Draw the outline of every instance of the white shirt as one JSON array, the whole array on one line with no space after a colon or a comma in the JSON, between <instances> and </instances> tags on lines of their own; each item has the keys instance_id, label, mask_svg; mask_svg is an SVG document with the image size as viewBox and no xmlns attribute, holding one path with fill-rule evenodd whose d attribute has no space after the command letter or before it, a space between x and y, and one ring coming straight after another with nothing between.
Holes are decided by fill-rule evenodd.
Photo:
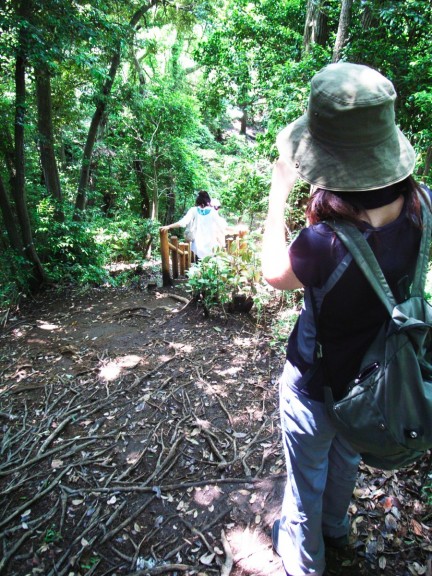
<instances>
[{"instance_id":1,"label":"white shirt","mask_svg":"<svg viewBox=\"0 0 432 576\"><path fill-rule=\"evenodd\" d=\"M195 232L195 236L191 246L193 252L200 258L211 255L216 247L223 247L225 243L225 236L226 222L213 207L208 206L203 209L196 206L190 208L183 218L177 222L184 228L191 222L193 218L196 218Z\"/></svg>"}]
</instances>

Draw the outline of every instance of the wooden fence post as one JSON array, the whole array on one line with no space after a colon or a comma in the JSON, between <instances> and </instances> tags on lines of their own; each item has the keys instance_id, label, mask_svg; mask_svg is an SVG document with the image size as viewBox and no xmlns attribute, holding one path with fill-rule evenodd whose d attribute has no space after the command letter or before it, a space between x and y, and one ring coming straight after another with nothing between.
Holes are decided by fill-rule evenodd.
<instances>
[{"instance_id":1,"label":"wooden fence post","mask_svg":"<svg viewBox=\"0 0 432 576\"><path fill-rule=\"evenodd\" d=\"M170 239L171 244L173 244L176 248L176 250L171 250L172 273L174 279L177 279L179 276L179 271L178 260L179 258L177 250L179 246L178 237L174 236L173 235Z\"/></svg>"},{"instance_id":2,"label":"wooden fence post","mask_svg":"<svg viewBox=\"0 0 432 576\"><path fill-rule=\"evenodd\" d=\"M190 242L186 242L186 270L189 270L190 267L192 262L191 257L192 257L191 248L191 244Z\"/></svg>"},{"instance_id":3,"label":"wooden fence post","mask_svg":"<svg viewBox=\"0 0 432 576\"><path fill-rule=\"evenodd\" d=\"M164 230L160 230L160 246L162 265L162 282L164 287L168 286L172 286L173 284L170 274L169 244L168 237L168 231Z\"/></svg>"},{"instance_id":4,"label":"wooden fence post","mask_svg":"<svg viewBox=\"0 0 432 576\"><path fill-rule=\"evenodd\" d=\"M247 244L245 237L246 235L246 230L240 230L239 233L239 249L241 250L246 248Z\"/></svg>"},{"instance_id":5,"label":"wooden fence post","mask_svg":"<svg viewBox=\"0 0 432 576\"><path fill-rule=\"evenodd\" d=\"M181 254L179 254L180 266L180 273L183 277L185 275L186 263L186 259L187 243L183 242L179 242L179 248L181 252Z\"/></svg>"}]
</instances>

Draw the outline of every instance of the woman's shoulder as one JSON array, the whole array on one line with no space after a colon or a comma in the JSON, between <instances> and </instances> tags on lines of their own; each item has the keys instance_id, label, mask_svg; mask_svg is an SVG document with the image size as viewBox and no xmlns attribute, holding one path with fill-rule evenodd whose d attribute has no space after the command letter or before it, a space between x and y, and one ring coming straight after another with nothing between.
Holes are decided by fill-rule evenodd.
<instances>
[{"instance_id":1,"label":"woman's shoulder","mask_svg":"<svg viewBox=\"0 0 432 576\"><path fill-rule=\"evenodd\" d=\"M324 222L319 222L319 223L307 226L302 229L301 230L293 243L299 243L308 245L312 248L327 247L331 244L334 238L334 232L328 224Z\"/></svg>"},{"instance_id":2,"label":"woman's shoulder","mask_svg":"<svg viewBox=\"0 0 432 576\"><path fill-rule=\"evenodd\" d=\"M332 229L325 222L322 222L303 228L290 246L290 257L294 272L301 282L306 286L322 286L326 280L338 263L346 253L342 243L338 242Z\"/></svg>"}]
</instances>

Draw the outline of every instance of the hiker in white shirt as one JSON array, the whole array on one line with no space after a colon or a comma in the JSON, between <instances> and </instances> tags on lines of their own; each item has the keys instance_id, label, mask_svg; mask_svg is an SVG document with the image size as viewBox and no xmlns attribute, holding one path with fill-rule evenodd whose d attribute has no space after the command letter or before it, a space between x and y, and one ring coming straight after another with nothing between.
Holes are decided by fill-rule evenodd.
<instances>
[{"instance_id":1,"label":"hiker in white shirt","mask_svg":"<svg viewBox=\"0 0 432 576\"><path fill-rule=\"evenodd\" d=\"M162 226L160 230L167 230L180 227L188 227L191 235L191 248L198 259L211 255L217 247L223 247L224 245L226 222L218 213L212 205L210 196L206 191L202 190L197 194L195 205L178 221L169 225Z\"/></svg>"}]
</instances>

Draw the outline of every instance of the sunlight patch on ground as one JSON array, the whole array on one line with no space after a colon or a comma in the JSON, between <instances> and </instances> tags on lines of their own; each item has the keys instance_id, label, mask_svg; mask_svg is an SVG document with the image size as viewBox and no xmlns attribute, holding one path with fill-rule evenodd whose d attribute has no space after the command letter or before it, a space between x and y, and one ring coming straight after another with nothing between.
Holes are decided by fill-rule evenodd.
<instances>
[{"instance_id":1,"label":"sunlight patch on ground","mask_svg":"<svg viewBox=\"0 0 432 576\"><path fill-rule=\"evenodd\" d=\"M119 377L123 369L129 369L134 367L138 365L141 361L142 357L135 355L126 355L109 362L100 368L99 373L99 377L107 381L112 381Z\"/></svg>"},{"instance_id":2,"label":"sunlight patch on ground","mask_svg":"<svg viewBox=\"0 0 432 576\"><path fill-rule=\"evenodd\" d=\"M222 490L217 486L207 486L203 487L195 487L193 499L199 505L205 507L209 506L219 499L223 494Z\"/></svg>"},{"instance_id":3,"label":"sunlight patch on ground","mask_svg":"<svg viewBox=\"0 0 432 576\"><path fill-rule=\"evenodd\" d=\"M204 420L197 418L193 424L193 426L197 426L199 430L200 429L209 430L212 428L212 424L208 420Z\"/></svg>"},{"instance_id":4,"label":"sunlight patch on ground","mask_svg":"<svg viewBox=\"0 0 432 576\"><path fill-rule=\"evenodd\" d=\"M270 536L266 534L262 526L251 527L247 526L246 528L238 527L230 531L229 536L230 545L233 551L234 560L237 566L241 566L242 570L247 574L253 575L274 573L278 562L275 558L272 548Z\"/></svg>"},{"instance_id":5,"label":"sunlight patch on ground","mask_svg":"<svg viewBox=\"0 0 432 576\"><path fill-rule=\"evenodd\" d=\"M132 270L138 267L138 265L136 262L132 263L124 262L113 262L104 266L104 270L105 269L111 272L120 272L128 270ZM144 270L153 269L154 266L160 266L160 262L156 260L149 259L139 263L140 268Z\"/></svg>"},{"instance_id":6,"label":"sunlight patch on ground","mask_svg":"<svg viewBox=\"0 0 432 576\"><path fill-rule=\"evenodd\" d=\"M211 397L215 396L226 397L228 396L226 385L219 384L215 382L209 382L200 379L194 383L199 389L203 390L203 392Z\"/></svg>"},{"instance_id":7,"label":"sunlight patch on ground","mask_svg":"<svg viewBox=\"0 0 432 576\"><path fill-rule=\"evenodd\" d=\"M215 371L218 375L225 376L234 376L238 374L242 369L241 367L233 367L233 366L229 368L224 370L215 370Z\"/></svg>"},{"instance_id":8,"label":"sunlight patch on ground","mask_svg":"<svg viewBox=\"0 0 432 576\"><path fill-rule=\"evenodd\" d=\"M43 330L48 330L50 331L59 329L61 327L58 325L52 324L44 321L42 320L37 320L36 323L37 323L37 327Z\"/></svg>"},{"instance_id":9,"label":"sunlight patch on ground","mask_svg":"<svg viewBox=\"0 0 432 576\"><path fill-rule=\"evenodd\" d=\"M169 343L172 348L177 351L177 350L187 353L185 354L189 354L193 352L194 347L190 345L185 345L185 344L181 342L177 343L175 342L171 342Z\"/></svg>"}]
</instances>

